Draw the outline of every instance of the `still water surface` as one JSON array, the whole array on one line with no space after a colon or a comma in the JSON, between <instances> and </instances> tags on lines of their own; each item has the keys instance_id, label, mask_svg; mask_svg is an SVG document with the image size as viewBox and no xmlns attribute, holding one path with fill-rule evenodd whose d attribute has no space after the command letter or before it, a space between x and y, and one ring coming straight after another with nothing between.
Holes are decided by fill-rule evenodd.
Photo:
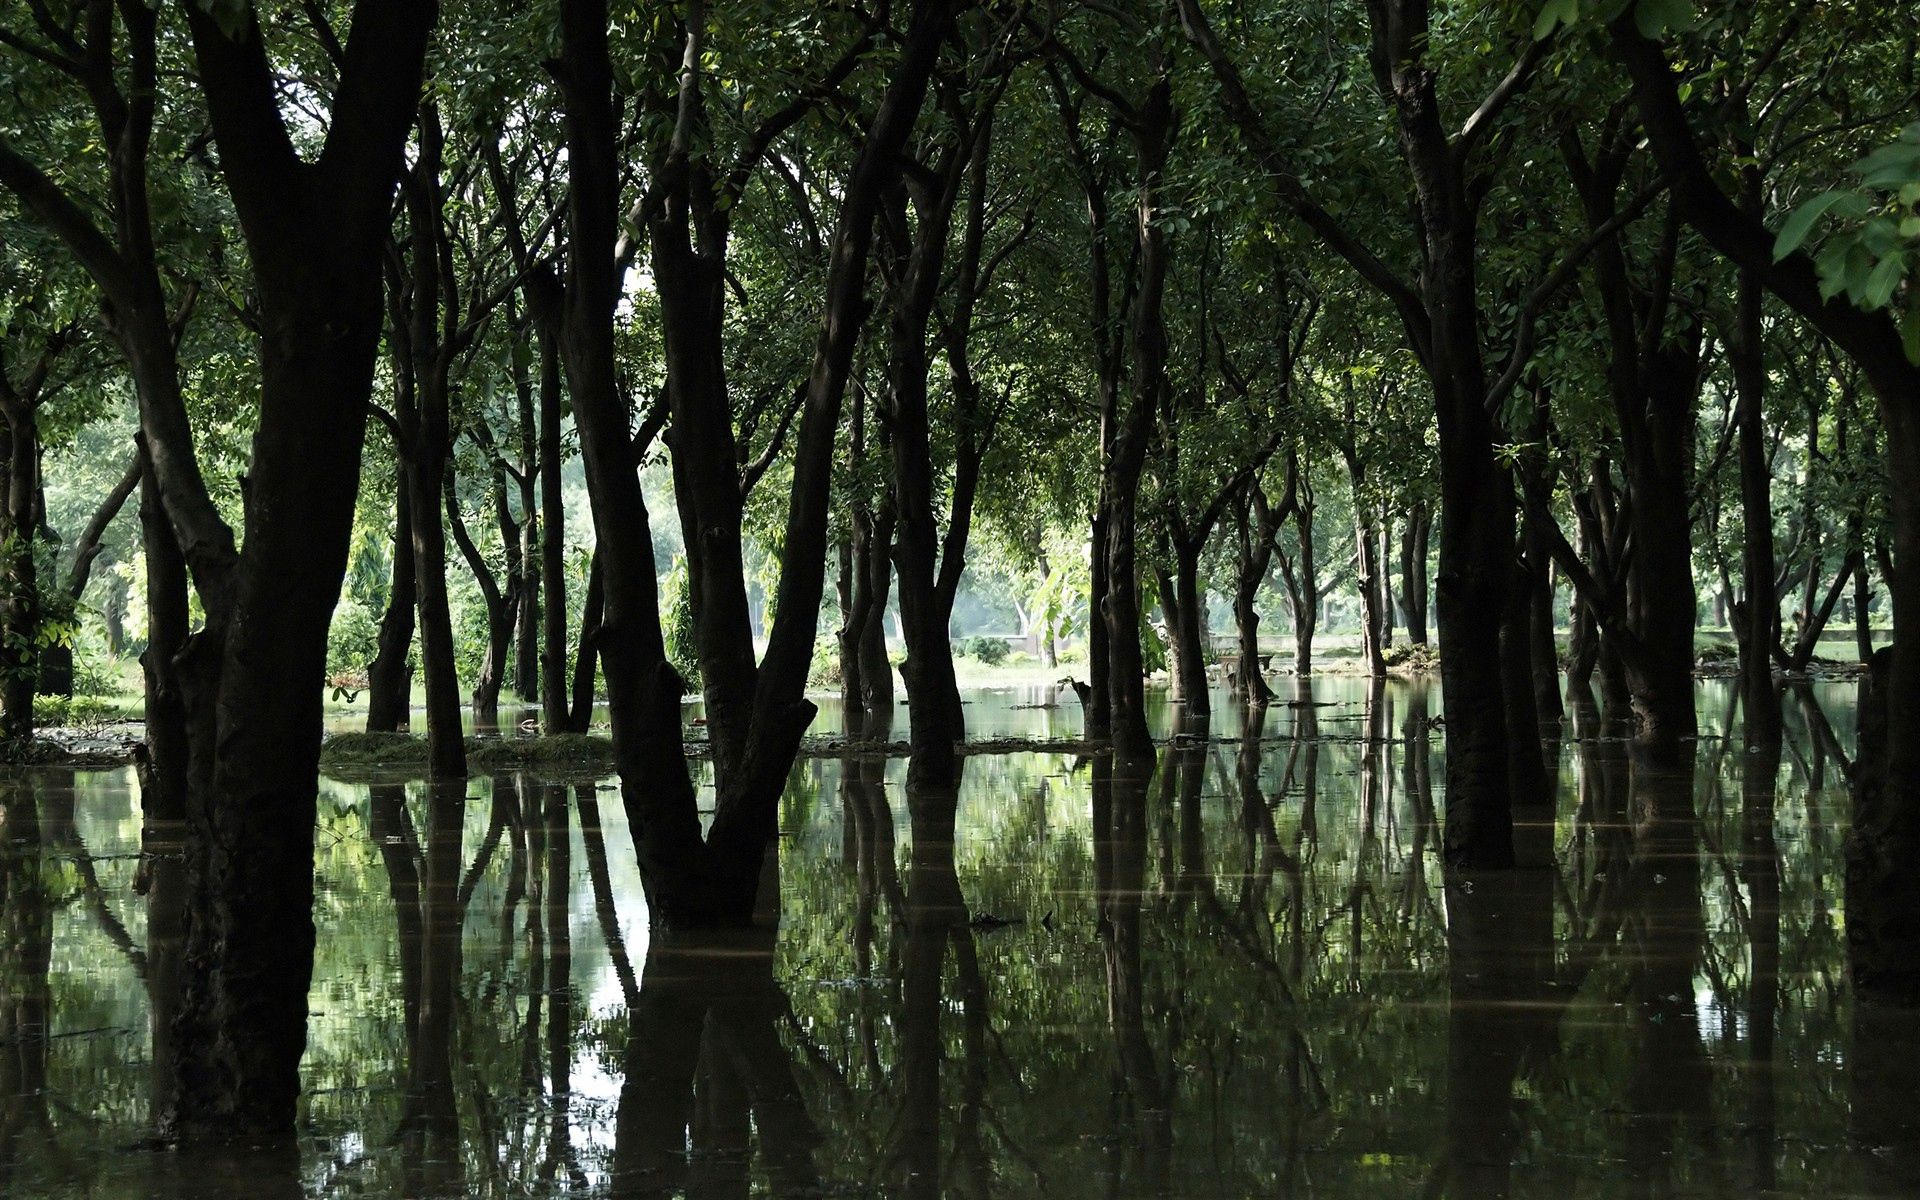
<instances>
[{"instance_id":1,"label":"still water surface","mask_svg":"<svg viewBox=\"0 0 1920 1200\"><path fill-rule=\"evenodd\" d=\"M211 1157L148 1149L150 1099L166 1067L149 1000L179 964L141 893L138 803L129 772L38 772L0 778L0 1195L81 1197L292 1196L1549 1196L1920 1195L1920 1018L1855 1005L1844 978L1843 860L1854 684L1826 684L1789 703L1790 742L1777 764L1741 752L1725 686L1701 684L1702 740L1690 775L1637 773L1617 738L1554 742L1558 793L1522 813L1521 845L1537 866L1498 878L1444 880L1436 857L1442 778L1437 698L1421 685L1328 679L1276 703L1252 731L1221 697L1210 740L1182 740L1147 778L1057 753L971 756L958 798L907 794L902 759L822 757L798 764L783 805L777 934L698 946L652 941L615 784L503 772L439 794L403 778L322 782L317 963L299 1152ZM1075 737L1078 707L1042 689L971 695L976 736Z\"/></svg>"}]
</instances>

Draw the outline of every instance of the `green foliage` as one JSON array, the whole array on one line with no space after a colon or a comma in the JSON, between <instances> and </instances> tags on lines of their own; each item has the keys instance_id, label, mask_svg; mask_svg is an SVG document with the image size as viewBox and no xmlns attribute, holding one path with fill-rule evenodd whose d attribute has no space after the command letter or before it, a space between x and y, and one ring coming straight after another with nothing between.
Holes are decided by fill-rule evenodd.
<instances>
[{"instance_id":1,"label":"green foliage","mask_svg":"<svg viewBox=\"0 0 1920 1200\"><path fill-rule=\"evenodd\" d=\"M327 674L330 679L364 681L367 669L377 654L380 621L383 613L348 597L336 609L329 631L327 662Z\"/></svg>"},{"instance_id":2,"label":"green foliage","mask_svg":"<svg viewBox=\"0 0 1920 1200\"><path fill-rule=\"evenodd\" d=\"M1913 362L1920 365L1920 286L1914 282L1915 268L1920 262L1920 121L1907 126L1896 141L1876 149L1850 166L1855 186L1826 191L1796 208L1780 226L1774 248L1775 260L1784 258L1812 240L1820 247L1815 259L1823 298L1843 295L1856 306L1869 312L1894 307L1904 308L1901 326L1906 353ZM1824 219L1831 222L1823 237L1813 237Z\"/></svg>"},{"instance_id":3,"label":"green foliage","mask_svg":"<svg viewBox=\"0 0 1920 1200\"><path fill-rule=\"evenodd\" d=\"M965 645L965 655L989 666L996 666L1005 662L1009 655L1011 649L1006 639L990 636L980 636L969 639Z\"/></svg>"},{"instance_id":4,"label":"green foliage","mask_svg":"<svg viewBox=\"0 0 1920 1200\"><path fill-rule=\"evenodd\" d=\"M810 689L822 690L837 689L842 681L842 667L838 639L831 634L823 633L816 637L809 666L807 685Z\"/></svg>"},{"instance_id":5,"label":"green foliage","mask_svg":"<svg viewBox=\"0 0 1920 1200\"><path fill-rule=\"evenodd\" d=\"M689 567L683 555L675 558L661 583L660 602L663 640L668 659L682 677L689 692L698 692L702 686L691 597Z\"/></svg>"}]
</instances>

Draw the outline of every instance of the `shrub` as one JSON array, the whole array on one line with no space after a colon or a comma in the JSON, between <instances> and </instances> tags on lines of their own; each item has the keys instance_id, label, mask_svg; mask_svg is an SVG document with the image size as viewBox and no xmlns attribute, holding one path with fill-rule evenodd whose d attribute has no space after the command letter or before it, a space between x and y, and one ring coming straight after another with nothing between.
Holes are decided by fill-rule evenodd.
<instances>
[{"instance_id":1,"label":"shrub","mask_svg":"<svg viewBox=\"0 0 1920 1200\"><path fill-rule=\"evenodd\" d=\"M838 638L830 634L821 634L816 639L808 674L807 686L816 689L836 689L842 681L840 654Z\"/></svg>"},{"instance_id":2,"label":"shrub","mask_svg":"<svg viewBox=\"0 0 1920 1200\"><path fill-rule=\"evenodd\" d=\"M1000 665L1008 658L1010 651L1009 644L1002 638L982 636L969 639L964 648L965 654L988 666Z\"/></svg>"}]
</instances>

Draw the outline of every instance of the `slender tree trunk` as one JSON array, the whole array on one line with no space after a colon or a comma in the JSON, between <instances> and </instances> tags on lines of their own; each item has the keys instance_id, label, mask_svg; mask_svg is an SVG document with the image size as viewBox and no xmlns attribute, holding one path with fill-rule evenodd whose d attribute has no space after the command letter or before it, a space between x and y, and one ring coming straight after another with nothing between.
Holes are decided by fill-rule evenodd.
<instances>
[{"instance_id":1,"label":"slender tree trunk","mask_svg":"<svg viewBox=\"0 0 1920 1200\"><path fill-rule=\"evenodd\" d=\"M540 365L539 388L539 471L540 515L538 523L542 636L538 670L543 730L549 734L564 731L569 725L566 689L568 620L565 573L566 525L562 480L561 401L561 368L558 332L551 326L552 318L537 318Z\"/></svg>"},{"instance_id":2,"label":"slender tree trunk","mask_svg":"<svg viewBox=\"0 0 1920 1200\"><path fill-rule=\"evenodd\" d=\"M44 521L39 473L40 448L36 410L32 400L14 395L10 384L0 383L5 395L0 411L6 421L4 526L0 526L0 587L5 589L0 598L0 745L23 749L34 737L34 698L41 676L40 630L44 616L36 556Z\"/></svg>"},{"instance_id":3,"label":"slender tree trunk","mask_svg":"<svg viewBox=\"0 0 1920 1200\"><path fill-rule=\"evenodd\" d=\"M1380 615L1381 646L1383 652L1392 647L1395 631L1395 613L1396 607L1391 575L1393 537L1391 513L1383 507L1378 520L1378 544L1375 556L1379 588L1378 611Z\"/></svg>"},{"instance_id":4,"label":"slender tree trunk","mask_svg":"<svg viewBox=\"0 0 1920 1200\"><path fill-rule=\"evenodd\" d=\"M167 515L141 438L141 530L146 569L148 645L141 657L144 681L144 730L145 764L140 776L143 824L175 826L186 818L189 757L188 716L176 671L176 660L188 640L190 616L187 567ZM177 840L177 829L167 840Z\"/></svg>"},{"instance_id":5,"label":"slender tree trunk","mask_svg":"<svg viewBox=\"0 0 1920 1200\"><path fill-rule=\"evenodd\" d=\"M1379 556L1379 543L1360 495L1360 485L1364 477L1356 460L1349 457L1349 468L1354 484L1353 513L1357 563L1356 587L1361 611L1360 634L1364 663L1368 676L1375 678L1385 677L1386 671L1384 658L1385 614L1382 608L1383 589L1380 578L1383 565Z\"/></svg>"},{"instance_id":6,"label":"slender tree trunk","mask_svg":"<svg viewBox=\"0 0 1920 1200\"><path fill-rule=\"evenodd\" d=\"M1699 375L1698 346L1665 346L1652 357L1643 443L1628 452L1632 557L1627 583L1627 622L1639 645L1623 658L1637 722L1636 739L1670 758L1693 754L1690 746L1682 746L1697 731L1692 675L1697 604L1692 565L1691 488L1694 442L1694 401Z\"/></svg>"},{"instance_id":7,"label":"slender tree trunk","mask_svg":"<svg viewBox=\"0 0 1920 1200\"><path fill-rule=\"evenodd\" d=\"M886 723L891 724L895 698L895 669L889 657L886 638L886 616L893 583L892 560L890 550L896 521L890 501L872 517L865 549L865 566L869 601L863 626L859 633L860 676L864 692L865 706L869 716L884 714Z\"/></svg>"},{"instance_id":8,"label":"slender tree trunk","mask_svg":"<svg viewBox=\"0 0 1920 1200\"><path fill-rule=\"evenodd\" d=\"M484 656L474 684L471 702L475 727L495 731L499 725L499 694L505 680L512 643L518 597L504 593L496 576L468 531L459 506L456 479L450 466L444 478L444 502L447 526L480 591L487 621L488 637ZM505 509L504 488L496 476L496 510ZM509 562L509 579L513 569Z\"/></svg>"},{"instance_id":9,"label":"slender tree trunk","mask_svg":"<svg viewBox=\"0 0 1920 1200\"><path fill-rule=\"evenodd\" d=\"M1167 609L1177 699L1184 704L1184 717L1203 725L1209 719L1211 710L1202 597L1199 575L1200 546L1176 545L1173 550L1175 568L1170 581L1163 575L1163 590L1171 583L1171 596Z\"/></svg>"},{"instance_id":10,"label":"slender tree trunk","mask_svg":"<svg viewBox=\"0 0 1920 1200\"><path fill-rule=\"evenodd\" d=\"M1153 747L1146 720L1137 556L1137 499L1154 421L1165 386L1167 346L1163 304L1169 261L1166 231L1159 204L1162 178L1176 126L1169 81L1163 73L1152 85L1134 115L1131 132L1135 143L1138 190L1135 237L1138 276L1131 319L1131 395L1115 435L1104 486L1106 592L1102 607L1108 642L1111 737L1117 753L1128 755L1150 754Z\"/></svg>"},{"instance_id":11,"label":"slender tree trunk","mask_svg":"<svg viewBox=\"0 0 1920 1200\"><path fill-rule=\"evenodd\" d=\"M1313 638L1318 624L1321 593L1313 525L1315 506L1310 494L1304 494L1294 513L1299 554L1291 569L1283 561L1283 571L1291 600L1293 633L1295 645L1295 675L1303 678L1311 674Z\"/></svg>"},{"instance_id":12,"label":"slender tree trunk","mask_svg":"<svg viewBox=\"0 0 1920 1200\"><path fill-rule=\"evenodd\" d=\"M1402 588L1400 599L1402 612L1410 643L1419 646L1428 646L1428 581L1427 577L1428 541L1431 517L1425 502L1421 501L1414 505L1402 530L1400 545Z\"/></svg>"},{"instance_id":13,"label":"slender tree trunk","mask_svg":"<svg viewBox=\"0 0 1920 1200\"><path fill-rule=\"evenodd\" d=\"M1748 746L1778 746L1783 730L1781 707L1772 672L1772 649L1779 641L1779 607L1774 595L1775 567L1770 455L1764 417L1765 375L1761 285L1751 271L1740 272L1735 325L1726 344L1736 390L1735 409L1741 501L1743 598L1735 605L1745 735Z\"/></svg>"},{"instance_id":14,"label":"slender tree trunk","mask_svg":"<svg viewBox=\"0 0 1920 1200\"><path fill-rule=\"evenodd\" d=\"M395 493L396 510L388 601L379 629L376 656L369 666L367 732L398 732L408 727L411 704L412 658L417 577L411 515L411 488L405 483L405 467L400 465Z\"/></svg>"},{"instance_id":15,"label":"slender tree trunk","mask_svg":"<svg viewBox=\"0 0 1920 1200\"><path fill-rule=\"evenodd\" d=\"M596 696L595 686L600 659L598 642L605 615L605 586L597 550L591 559L587 588L583 601L583 610L579 644L576 651L573 670L569 727L572 732L585 734L591 728Z\"/></svg>"},{"instance_id":16,"label":"slender tree trunk","mask_svg":"<svg viewBox=\"0 0 1920 1200\"><path fill-rule=\"evenodd\" d=\"M1529 522L1525 537L1524 572L1528 596L1529 658L1535 707L1541 722L1558 723L1564 718L1564 710L1560 688L1560 668L1554 625L1555 595L1553 565L1536 522Z\"/></svg>"},{"instance_id":17,"label":"slender tree trunk","mask_svg":"<svg viewBox=\"0 0 1920 1200\"><path fill-rule=\"evenodd\" d=\"M514 473L520 513L516 529L518 546L512 560L517 569L513 577L517 591L516 624L513 688L523 701L539 701L543 562L540 550L542 532L539 485L544 475L538 408L534 388L521 355L516 354L514 372L518 425L522 450L521 468Z\"/></svg>"},{"instance_id":18,"label":"slender tree trunk","mask_svg":"<svg viewBox=\"0 0 1920 1200\"><path fill-rule=\"evenodd\" d=\"M421 654L426 693L430 769L435 776L451 778L465 774L463 707L454 655L451 609L447 589L447 538L439 500L446 459L443 454L422 449L406 464Z\"/></svg>"}]
</instances>

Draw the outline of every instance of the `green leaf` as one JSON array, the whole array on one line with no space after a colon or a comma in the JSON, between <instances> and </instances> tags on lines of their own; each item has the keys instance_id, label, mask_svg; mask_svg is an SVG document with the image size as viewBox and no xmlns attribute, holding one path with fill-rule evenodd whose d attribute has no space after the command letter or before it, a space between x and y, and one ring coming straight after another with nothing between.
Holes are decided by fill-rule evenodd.
<instances>
[{"instance_id":1,"label":"green leaf","mask_svg":"<svg viewBox=\"0 0 1920 1200\"><path fill-rule=\"evenodd\" d=\"M1880 260L1867 279L1858 302L1861 307L1870 311L1884 308L1891 300L1896 289L1904 276L1906 263L1904 255L1894 254Z\"/></svg>"},{"instance_id":2,"label":"green leaf","mask_svg":"<svg viewBox=\"0 0 1920 1200\"><path fill-rule=\"evenodd\" d=\"M1639 0L1635 10L1635 22L1641 34L1650 39L1658 39L1669 31L1681 31L1692 28L1695 23L1695 16L1691 0Z\"/></svg>"},{"instance_id":3,"label":"green leaf","mask_svg":"<svg viewBox=\"0 0 1920 1200\"><path fill-rule=\"evenodd\" d=\"M1545 0L1533 24L1532 35L1535 40L1541 40L1549 36L1562 24L1571 25L1577 21L1579 14L1580 0Z\"/></svg>"},{"instance_id":4,"label":"green leaf","mask_svg":"<svg viewBox=\"0 0 1920 1200\"><path fill-rule=\"evenodd\" d=\"M1777 263L1800 247L1820 218L1836 205L1851 197L1858 198L1854 192L1837 189L1824 193L1795 209L1782 226L1776 238L1774 249L1774 259Z\"/></svg>"},{"instance_id":5,"label":"green leaf","mask_svg":"<svg viewBox=\"0 0 1920 1200\"><path fill-rule=\"evenodd\" d=\"M1902 336L1905 352L1910 362L1920 366L1920 288L1915 288L1912 292L1902 326Z\"/></svg>"}]
</instances>

